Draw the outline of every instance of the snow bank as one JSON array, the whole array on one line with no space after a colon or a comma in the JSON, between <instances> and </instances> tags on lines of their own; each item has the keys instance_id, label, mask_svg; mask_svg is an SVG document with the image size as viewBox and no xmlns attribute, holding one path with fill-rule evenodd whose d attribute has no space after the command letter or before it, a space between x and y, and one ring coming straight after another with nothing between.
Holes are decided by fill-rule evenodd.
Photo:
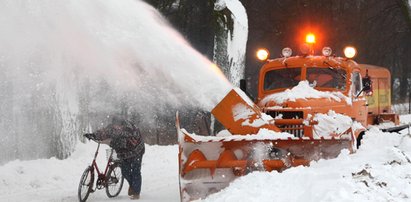
<instances>
[{"instance_id":1,"label":"snow bank","mask_svg":"<svg viewBox=\"0 0 411 202\"><path fill-rule=\"evenodd\" d=\"M411 139L409 135L401 134L382 133L375 128L373 128L364 136L363 145L355 154L349 155L347 151L343 152L338 158L329 160L321 160L317 162L313 162L310 167L298 167L289 169L281 173L275 172L255 172L240 178L235 181L228 187L224 190L209 197L203 201L253 201L257 202L272 201L369 201L407 201L411 196L411 175L408 173L411 168Z\"/></svg>"},{"instance_id":2,"label":"snow bank","mask_svg":"<svg viewBox=\"0 0 411 202\"><path fill-rule=\"evenodd\" d=\"M273 94L268 96L264 98L261 102L264 105L268 102L272 100L276 102L277 104L281 104L287 101L296 101L296 99L322 98L326 98L336 100L334 101L339 101L344 100L348 103L350 104L352 103L350 99L346 96L340 92L331 92L319 91L310 86L309 82L305 80L304 81L300 81L298 85L290 89L288 89L282 92Z\"/></svg>"},{"instance_id":3,"label":"snow bank","mask_svg":"<svg viewBox=\"0 0 411 202\"><path fill-rule=\"evenodd\" d=\"M411 114L406 114L408 115L401 115L400 118L400 122L404 124L411 123Z\"/></svg>"}]
</instances>

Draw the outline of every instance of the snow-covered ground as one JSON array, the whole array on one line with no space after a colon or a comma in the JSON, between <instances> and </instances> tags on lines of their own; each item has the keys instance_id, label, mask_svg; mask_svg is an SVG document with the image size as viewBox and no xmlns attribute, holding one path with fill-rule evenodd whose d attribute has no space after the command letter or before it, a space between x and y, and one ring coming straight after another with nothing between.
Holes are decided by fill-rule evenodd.
<instances>
[{"instance_id":1,"label":"snow-covered ground","mask_svg":"<svg viewBox=\"0 0 411 202\"><path fill-rule=\"evenodd\" d=\"M226 189L207 198L206 201L411 201L411 138L407 129L400 134L392 133L383 133L372 127L364 138L362 147L355 154L349 154L345 150L337 159L314 161L310 167L299 167L288 169L282 173L274 172L255 172L236 180ZM15 160L0 167L0 201L77 201L77 189L79 180L83 171L92 159L97 143L89 142L85 144L79 143L74 154L66 160L44 159L25 161ZM178 147L174 146L147 146L145 155L143 159L143 187L140 201L179 201L178 168L178 163L177 159ZM89 201L129 201L126 192L128 185L126 184L119 197L111 199L107 198L103 189L89 195ZM99 160L102 167L105 159L105 145L100 150ZM411 122L411 115L401 116L403 122Z\"/></svg>"},{"instance_id":2,"label":"snow-covered ground","mask_svg":"<svg viewBox=\"0 0 411 202\"><path fill-rule=\"evenodd\" d=\"M79 143L74 154L69 158L65 160L49 159L43 159L27 161L21 161L17 160L0 167L0 201L16 202L31 201L45 202L46 201L78 201L77 194L77 188L82 173L87 166L91 163L97 144L93 142L88 142L87 144ZM179 201L178 170L178 162L177 158L178 150L178 146L147 146L143 161L142 173L143 175L143 184L141 201ZM88 201L129 201L127 194L128 185L126 181L123 189L118 197L110 200L106 195L104 190L99 190L89 195ZM102 145L99 154L99 165L103 170L106 155L104 150L109 147Z\"/></svg>"},{"instance_id":3,"label":"snow-covered ground","mask_svg":"<svg viewBox=\"0 0 411 202\"><path fill-rule=\"evenodd\" d=\"M379 132L375 127L364 136L364 145L354 154L350 155L347 151L343 151L338 158L330 160L322 160L312 163L310 167L298 167L286 170L282 173L274 172L269 173L259 172L255 172L249 175L243 177L233 182L229 187L217 194L211 196L205 201L309 201L410 201L411 193L411 137L407 135L392 134Z\"/></svg>"}]
</instances>

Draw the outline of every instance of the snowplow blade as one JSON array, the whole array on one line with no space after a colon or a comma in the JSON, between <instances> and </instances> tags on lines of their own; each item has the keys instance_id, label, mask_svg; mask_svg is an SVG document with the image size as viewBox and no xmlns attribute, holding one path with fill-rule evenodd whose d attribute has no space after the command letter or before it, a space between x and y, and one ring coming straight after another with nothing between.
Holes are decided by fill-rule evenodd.
<instances>
[{"instance_id":1,"label":"snowplow blade","mask_svg":"<svg viewBox=\"0 0 411 202\"><path fill-rule=\"evenodd\" d=\"M183 129L178 129L180 142L179 143L180 188L182 201L189 201L205 197L224 188L237 177L245 175L253 171L281 171L288 168L298 166L308 166L311 160L315 160L333 158L337 157L342 149L351 149L351 139L327 138L314 139L312 138L294 138L260 139L255 135L256 138L238 136L232 137L212 137L208 138L190 134Z\"/></svg>"},{"instance_id":2,"label":"snowplow blade","mask_svg":"<svg viewBox=\"0 0 411 202\"><path fill-rule=\"evenodd\" d=\"M311 131L312 124L317 124L313 121L298 119L287 119L275 120L265 114L239 89L233 89L211 112L232 135L222 137L208 136L201 136L189 133L180 127L178 112L176 118L176 126L179 143L179 164L181 201L188 201L203 198L224 188L237 177L245 175L253 171L281 171L288 168L298 166L308 166L310 161L337 157L342 149L352 149L352 130L348 130L342 134L335 136L330 135L326 137L314 138ZM275 124L282 125L283 129L296 129L295 125L303 124L304 133L300 138L288 133L284 133Z\"/></svg>"}]
</instances>

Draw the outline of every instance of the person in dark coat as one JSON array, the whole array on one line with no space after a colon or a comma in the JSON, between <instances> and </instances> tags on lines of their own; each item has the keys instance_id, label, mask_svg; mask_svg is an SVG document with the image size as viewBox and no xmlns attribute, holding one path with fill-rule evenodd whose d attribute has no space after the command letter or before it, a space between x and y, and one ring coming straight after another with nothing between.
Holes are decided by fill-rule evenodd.
<instances>
[{"instance_id":1,"label":"person in dark coat","mask_svg":"<svg viewBox=\"0 0 411 202\"><path fill-rule=\"evenodd\" d=\"M92 139L110 144L108 145L116 151L118 157L121 161L121 170L123 175L128 182L130 186L128 192L131 199L140 199L140 194L142 181L141 172L141 166L143 154L145 153L145 148L143 139L139 130L133 123L125 119L117 117L113 117L111 124L104 128L96 131L93 135Z\"/></svg>"}]
</instances>

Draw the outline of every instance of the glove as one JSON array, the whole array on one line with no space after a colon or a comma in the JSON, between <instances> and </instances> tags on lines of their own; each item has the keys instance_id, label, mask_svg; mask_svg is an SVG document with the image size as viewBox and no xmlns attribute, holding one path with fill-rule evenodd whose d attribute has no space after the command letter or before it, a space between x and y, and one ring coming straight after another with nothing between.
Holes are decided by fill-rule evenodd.
<instances>
[{"instance_id":1,"label":"glove","mask_svg":"<svg viewBox=\"0 0 411 202\"><path fill-rule=\"evenodd\" d=\"M84 137L88 139L88 140L93 139L93 140L96 139L96 135L93 133L86 133L88 134L84 134Z\"/></svg>"}]
</instances>

